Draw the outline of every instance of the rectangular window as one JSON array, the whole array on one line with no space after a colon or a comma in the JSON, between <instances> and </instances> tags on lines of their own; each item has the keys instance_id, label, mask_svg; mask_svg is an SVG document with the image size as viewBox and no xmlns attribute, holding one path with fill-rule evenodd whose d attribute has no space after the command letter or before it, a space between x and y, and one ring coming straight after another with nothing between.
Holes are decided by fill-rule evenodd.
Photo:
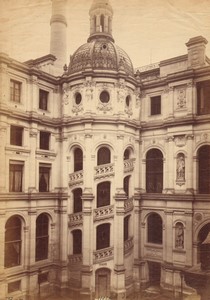
<instances>
[{"instance_id":1,"label":"rectangular window","mask_svg":"<svg viewBox=\"0 0 210 300\"><path fill-rule=\"evenodd\" d=\"M50 134L49 132L40 131L40 149L49 150Z\"/></svg>"},{"instance_id":2,"label":"rectangular window","mask_svg":"<svg viewBox=\"0 0 210 300\"><path fill-rule=\"evenodd\" d=\"M24 163L20 161L10 161L9 168L9 191L12 192L22 192L22 188L23 174L23 169Z\"/></svg>"},{"instance_id":3,"label":"rectangular window","mask_svg":"<svg viewBox=\"0 0 210 300\"><path fill-rule=\"evenodd\" d=\"M198 115L210 114L210 81L203 81L205 82L198 83L197 86L197 109Z\"/></svg>"},{"instance_id":4,"label":"rectangular window","mask_svg":"<svg viewBox=\"0 0 210 300\"><path fill-rule=\"evenodd\" d=\"M48 94L50 94L46 91L40 89L39 92L39 109L46 110L48 109Z\"/></svg>"},{"instance_id":5,"label":"rectangular window","mask_svg":"<svg viewBox=\"0 0 210 300\"><path fill-rule=\"evenodd\" d=\"M50 173L51 169L51 165L49 164L40 164L39 167L39 192L49 192Z\"/></svg>"},{"instance_id":6,"label":"rectangular window","mask_svg":"<svg viewBox=\"0 0 210 300\"><path fill-rule=\"evenodd\" d=\"M161 96L154 96L156 97L151 97L151 115L154 115L161 114Z\"/></svg>"},{"instance_id":7,"label":"rectangular window","mask_svg":"<svg viewBox=\"0 0 210 300\"><path fill-rule=\"evenodd\" d=\"M10 143L11 145L22 146L23 142L23 127L15 126L11 125L10 130Z\"/></svg>"},{"instance_id":8,"label":"rectangular window","mask_svg":"<svg viewBox=\"0 0 210 300\"><path fill-rule=\"evenodd\" d=\"M14 102L20 103L21 97L21 83L13 80L10 80L10 100Z\"/></svg>"},{"instance_id":9,"label":"rectangular window","mask_svg":"<svg viewBox=\"0 0 210 300\"><path fill-rule=\"evenodd\" d=\"M19 281L16 281L8 283L8 293L12 293L18 291L20 291L21 281L22 280L17 280Z\"/></svg>"}]
</instances>

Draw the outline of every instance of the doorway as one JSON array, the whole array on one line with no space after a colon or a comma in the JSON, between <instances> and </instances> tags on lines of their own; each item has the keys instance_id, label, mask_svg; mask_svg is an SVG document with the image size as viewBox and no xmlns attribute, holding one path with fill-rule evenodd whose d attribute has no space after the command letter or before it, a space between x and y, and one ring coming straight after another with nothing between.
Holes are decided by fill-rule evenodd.
<instances>
[{"instance_id":1,"label":"doorway","mask_svg":"<svg viewBox=\"0 0 210 300\"><path fill-rule=\"evenodd\" d=\"M105 268L101 268L96 271L96 299L99 299L103 297L105 298L106 297L108 298L110 295L110 270Z\"/></svg>"},{"instance_id":2,"label":"doorway","mask_svg":"<svg viewBox=\"0 0 210 300\"><path fill-rule=\"evenodd\" d=\"M149 282L150 286L158 286L158 287L160 286L161 278L161 264L156 262L148 262L149 272Z\"/></svg>"}]
</instances>

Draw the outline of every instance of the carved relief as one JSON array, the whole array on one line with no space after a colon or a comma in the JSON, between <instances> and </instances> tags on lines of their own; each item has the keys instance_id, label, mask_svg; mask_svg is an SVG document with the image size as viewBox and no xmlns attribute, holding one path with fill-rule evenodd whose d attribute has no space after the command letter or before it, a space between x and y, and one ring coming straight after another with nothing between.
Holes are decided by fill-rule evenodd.
<instances>
[{"instance_id":1,"label":"carved relief","mask_svg":"<svg viewBox=\"0 0 210 300\"><path fill-rule=\"evenodd\" d=\"M174 137L174 141L176 145L176 146L181 147L185 146L186 144L186 135L177 135Z\"/></svg>"},{"instance_id":2,"label":"carved relief","mask_svg":"<svg viewBox=\"0 0 210 300\"><path fill-rule=\"evenodd\" d=\"M70 92L70 89L68 85L66 84L63 85L62 95L63 93L62 100L64 104L64 105L68 105L69 104L70 94L69 96Z\"/></svg>"},{"instance_id":3,"label":"carved relief","mask_svg":"<svg viewBox=\"0 0 210 300\"><path fill-rule=\"evenodd\" d=\"M181 89L177 89L177 107L178 109L185 108L186 108L186 89L184 88L179 88Z\"/></svg>"}]
</instances>

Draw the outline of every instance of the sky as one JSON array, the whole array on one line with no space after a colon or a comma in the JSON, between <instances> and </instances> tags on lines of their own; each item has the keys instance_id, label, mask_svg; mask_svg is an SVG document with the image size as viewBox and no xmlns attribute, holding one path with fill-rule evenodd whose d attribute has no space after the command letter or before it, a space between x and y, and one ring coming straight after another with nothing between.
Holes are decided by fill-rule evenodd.
<instances>
[{"instance_id":1,"label":"sky","mask_svg":"<svg viewBox=\"0 0 210 300\"><path fill-rule=\"evenodd\" d=\"M205 37L208 41L206 52L207 56L210 57L210 0L109 0L114 10L113 23L113 35L116 44L126 51L133 63L134 67L139 67L158 62L162 60L182 55L187 53L187 49L185 44L190 38L201 35ZM51 0L0 0L0 51L5 52L13 58L22 62L48 54L50 45L50 32ZM86 42L89 35L89 9L93 0L68 0L68 27L67 31L68 47L68 57L74 53L78 47Z\"/></svg>"}]
</instances>

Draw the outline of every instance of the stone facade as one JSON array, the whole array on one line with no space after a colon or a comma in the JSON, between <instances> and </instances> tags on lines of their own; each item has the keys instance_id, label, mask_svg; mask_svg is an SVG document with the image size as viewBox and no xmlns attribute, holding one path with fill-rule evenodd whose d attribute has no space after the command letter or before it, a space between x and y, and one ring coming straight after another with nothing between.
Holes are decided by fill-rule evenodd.
<instances>
[{"instance_id":1,"label":"stone facade","mask_svg":"<svg viewBox=\"0 0 210 300\"><path fill-rule=\"evenodd\" d=\"M187 44L188 54L134 70L128 55L114 43L111 31L112 9L105 10L106 1L94 1L90 10L91 28L89 40L73 54L69 66L60 71L60 76L56 77L59 67L53 54L23 63L13 60L5 54L0 55L0 91L1 157L0 164L2 175L0 179L0 223L2 229L0 235L0 299L35 299L39 296L47 296L57 293L65 293L74 299L95 299L106 296L112 299L132 299L147 287L156 286L173 292L174 296L199 294L205 299L208 289L210 261L209 256L210 208L209 203L210 183L210 107L209 103L210 83L210 61L205 55L206 38L198 37L190 39ZM62 31L61 36L65 35L66 18L61 7L66 1L53 1L52 34L53 40L58 27ZM201 283L196 286L194 278ZM63 55L58 48L57 55Z\"/></svg>"}]
</instances>

